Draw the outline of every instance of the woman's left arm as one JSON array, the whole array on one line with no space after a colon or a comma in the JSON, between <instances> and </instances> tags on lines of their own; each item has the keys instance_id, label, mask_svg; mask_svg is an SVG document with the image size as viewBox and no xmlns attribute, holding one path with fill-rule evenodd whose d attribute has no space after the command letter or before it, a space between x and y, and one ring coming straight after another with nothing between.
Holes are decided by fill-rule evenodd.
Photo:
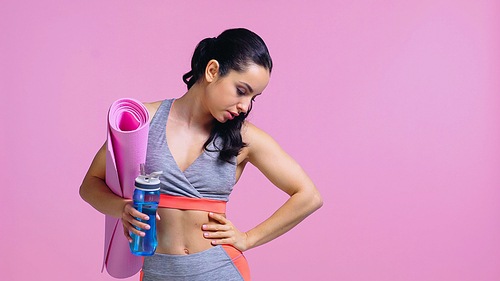
<instances>
[{"instance_id":1,"label":"woman's left arm","mask_svg":"<svg viewBox=\"0 0 500 281\"><path fill-rule=\"evenodd\" d=\"M245 160L251 163L255 166L275 185L282 190L287 193L290 197L275 213L266 220L254 228L244 233L239 232L230 221L219 215L211 213L211 217L219 221L223 225L230 226L231 230L223 228L219 229L221 236L213 235L209 238L223 238L213 244L231 244L242 251L259 246L272 240L287 232L303 220L309 215L322 206L322 199L316 187L300 166L266 133L246 121L246 129L244 135L244 141L249 144L245 149ZM229 232L236 232L230 237L223 237L222 232Z\"/></svg>"}]
</instances>

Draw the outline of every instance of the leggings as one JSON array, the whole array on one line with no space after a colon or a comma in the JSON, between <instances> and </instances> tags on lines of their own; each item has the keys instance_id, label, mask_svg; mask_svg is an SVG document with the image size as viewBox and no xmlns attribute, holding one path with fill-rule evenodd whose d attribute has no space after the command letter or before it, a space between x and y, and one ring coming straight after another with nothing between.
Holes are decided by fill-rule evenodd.
<instances>
[{"instance_id":1,"label":"leggings","mask_svg":"<svg viewBox=\"0 0 500 281\"><path fill-rule=\"evenodd\" d=\"M250 281L250 274L247 261L242 252L235 248L229 245L218 245L202 252L186 255L175 255L155 254L144 259L144 264L141 273L141 281L218 281L222 280L233 281Z\"/></svg>"}]
</instances>

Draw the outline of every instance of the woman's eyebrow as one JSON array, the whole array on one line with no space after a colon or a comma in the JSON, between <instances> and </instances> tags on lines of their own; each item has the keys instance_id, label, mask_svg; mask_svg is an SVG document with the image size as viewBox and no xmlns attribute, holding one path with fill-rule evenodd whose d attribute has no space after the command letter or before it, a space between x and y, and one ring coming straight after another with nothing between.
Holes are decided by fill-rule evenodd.
<instances>
[{"instance_id":1,"label":"woman's eyebrow","mask_svg":"<svg viewBox=\"0 0 500 281\"><path fill-rule=\"evenodd\" d=\"M252 87L248 84L244 82L240 81L239 82L243 84L249 89L250 93L253 93L253 91Z\"/></svg>"}]
</instances>

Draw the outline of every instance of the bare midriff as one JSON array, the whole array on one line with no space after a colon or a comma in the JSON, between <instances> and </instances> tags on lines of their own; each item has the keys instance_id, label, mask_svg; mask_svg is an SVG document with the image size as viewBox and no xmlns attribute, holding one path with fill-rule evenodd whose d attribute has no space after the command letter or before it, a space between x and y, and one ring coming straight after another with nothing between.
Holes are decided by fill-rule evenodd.
<instances>
[{"instance_id":1,"label":"bare midriff","mask_svg":"<svg viewBox=\"0 0 500 281\"><path fill-rule=\"evenodd\" d=\"M204 238L202 227L205 224L220 224L211 218L210 219L207 211L189 210L184 210L165 208L158 208L158 213L161 219L157 223L158 246L157 247L156 253L174 255L183 255L197 253L209 249L214 246L211 243L211 239Z\"/></svg>"}]
</instances>

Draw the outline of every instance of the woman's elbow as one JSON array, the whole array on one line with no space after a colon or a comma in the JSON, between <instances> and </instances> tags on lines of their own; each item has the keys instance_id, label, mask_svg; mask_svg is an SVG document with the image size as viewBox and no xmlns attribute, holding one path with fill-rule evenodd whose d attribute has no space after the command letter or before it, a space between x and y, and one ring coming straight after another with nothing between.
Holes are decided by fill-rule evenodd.
<instances>
[{"instance_id":1,"label":"woman's elbow","mask_svg":"<svg viewBox=\"0 0 500 281\"><path fill-rule=\"evenodd\" d=\"M309 213L312 213L320 208L323 204L323 200L318 190L313 185L309 188L304 188L303 197L302 197L304 201L303 201L306 207L307 206Z\"/></svg>"},{"instance_id":2,"label":"woman's elbow","mask_svg":"<svg viewBox=\"0 0 500 281\"><path fill-rule=\"evenodd\" d=\"M91 196L92 187L92 183L91 178L92 177L86 176L82 182L82 183L79 189L79 194L80 196L85 202L89 203L89 200Z\"/></svg>"},{"instance_id":3,"label":"woman's elbow","mask_svg":"<svg viewBox=\"0 0 500 281\"><path fill-rule=\"evenodd\" d=\"M81 185L79 189L79 194L82 199L87 202L87 194L85 186L85 180Z\"/></svg>"},{"instance_id":4,"label":"woman's elbow","mask_svg":"<svg viewBox=\"0 0 500 281\"><path fill-rule=\"evenodd\" d=\"M311 203L311 204L314 210L315 211L322 207L323 205L323 200L318 190L314 190L316 191L312 194Z\"/></svg>"}]
</instances>

